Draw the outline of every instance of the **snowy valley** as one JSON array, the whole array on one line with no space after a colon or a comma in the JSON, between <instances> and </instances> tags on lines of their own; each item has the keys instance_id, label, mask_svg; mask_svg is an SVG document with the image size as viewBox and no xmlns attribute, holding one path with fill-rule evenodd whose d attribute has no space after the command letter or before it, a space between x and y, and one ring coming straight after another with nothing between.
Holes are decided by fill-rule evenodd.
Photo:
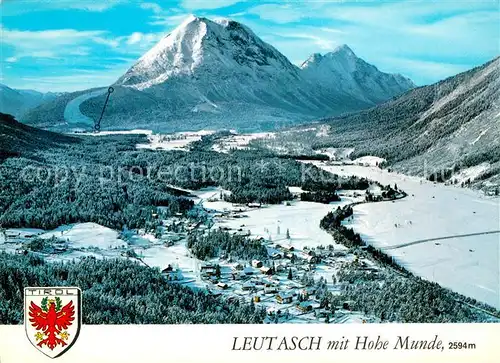
<instances>
[{"instance_id":1,"label":"snowy valley","mask_svg":"<svg viewBox=\"0 0 500 363\"><path fill-rule=\"evenodd\" d=\"M381 169L377 166L381 159L369 156L355 160L303 160L298 164L306 168L313 166L341 177L355 176L371 182L368 189L337 190L340 201L325 203L303 201L304 194L310 193L299 186L289 186L290 198L281 204L228 202L231 191L218 187L195 189L178 188L194 205L191 216L178 213L173 216L165 206L153 209L153 227L113 229L96 223L65 224L51 230L24 228L6 228L0 236L0 250L13 254L35 253L49 263L77 261L90 257L100 259L125 259L146 267L158 269L166 282L204 291L214 298L253 304L266 312L265 323L347 323L395 321L419 321L417 317L396 317L387 311L371 310L371 302L355 298L361 290L365 298L375 294L372 283L384 285L392 281L397 284L417 283L406 271L458 293L449 297L462 309L471 310L478 321L498 321L499 254L498 200L467 189L441 185ZM147 131L136 130L122 133L85 134L81 138L98 140L109 137L136 137L133 133L142 134L141 141L134 146L140 152L148 151L165 155L172 152L188 155L203 150L225 158L235 153L256 154L259 140L273 141L276 134L262 133L242 135L202 131L197 133L157 134ZM202 258L196 243L211 236L241 239L263 247L264 253L245 258L226 251ZM361 248L343 244L339 236L322 227L326 215L352 205L353 212L341 224L359 234L367 245ZM381 198L379 202L366 202L368 192L375 197L382 195L387 185L401 195L393 199ZM396 265L387 264L365 249L369 245L395 258ZM338 150L326 150L327 154L338 154ZM458 316L444 319L472 319ZM402 272L394 266L403 266Z\"/></svg>"},{"instance_id":2,"label":"snowy valley","mask_svg":"<svg viewBox=\"0 0 500 363\"><path fill-rule=\"evenodd\" d=\"M0 324L21 323L23 286L80 286L84 293L84 324L315 323L476 323L500 321L500 57L467 71L420 88L404 75L387 73L359 58L349 46L328 47L326 54L315 53L296 65L247 26L233 20L190 16L143 54L110 85L59 94L16 90L0 84Z\"/></svg>"}]
</instances>

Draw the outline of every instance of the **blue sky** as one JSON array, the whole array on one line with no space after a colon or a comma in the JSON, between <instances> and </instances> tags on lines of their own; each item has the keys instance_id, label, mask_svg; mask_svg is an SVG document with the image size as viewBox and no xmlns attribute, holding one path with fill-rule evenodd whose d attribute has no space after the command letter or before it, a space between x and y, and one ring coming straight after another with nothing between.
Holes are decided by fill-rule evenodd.
<instances>
[{"instance_id":1,"label":"blue sky","mask_svg":"<svg viewBox=\"0 0 500 363\"><path fill-rule=\"evenodd\" d=\"M0 0L1 24L1 57L0 82L15 88L26 88L44 91L70 91L111 84L163 36L177 26L190 14L211 18L228 17L248 25L259 36L282 52L294 63L299 64L314 52L325 53L342 44L348 44L358 56L375 65L382 71L403 73L420 85L429 84L486 62L499 55L499 0L386 1L310 0L253 1L247 0L191 0L159 1L115 0Z\"/></svg>"}]
</instances>

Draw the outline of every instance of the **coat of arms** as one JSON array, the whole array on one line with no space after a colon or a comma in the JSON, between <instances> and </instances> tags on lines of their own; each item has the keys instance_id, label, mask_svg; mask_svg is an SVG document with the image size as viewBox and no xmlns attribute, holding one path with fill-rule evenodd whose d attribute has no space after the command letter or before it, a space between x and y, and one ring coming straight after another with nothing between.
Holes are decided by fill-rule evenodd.
<instances>
[{"instance_id":1,"label":"coat of arms","mask_svg":"<svg viewBox=\"0 0 500 363\"><path fill-rule=\"evenodd\" d=\"M81 292L79 288L75 287L28 287L24 289L25 313L25 327L27 336L33 346L46 355L52 358L56 358L66 352L75 342L79 334L81 323Z\"/></svg>"}]
</instances>

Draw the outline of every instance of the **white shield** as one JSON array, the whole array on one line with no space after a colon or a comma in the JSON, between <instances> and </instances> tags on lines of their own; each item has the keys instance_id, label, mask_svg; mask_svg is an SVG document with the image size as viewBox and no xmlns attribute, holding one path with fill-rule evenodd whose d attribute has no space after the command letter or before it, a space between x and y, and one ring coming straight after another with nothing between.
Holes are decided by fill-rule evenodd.
<instances>
[{"instance_id":1,"label":"white shield","mask_svg":"<svg viewBox=\"0 0 500 363\"><path fill-rule=\"evenodd\" d=\"M24 320L26 333L29 340L33 346L46 355L51 358L57 358L70 349L78 337L81 325L81 290L77 287L26 287L24 290Z\"/></svg>"}]
</instances>

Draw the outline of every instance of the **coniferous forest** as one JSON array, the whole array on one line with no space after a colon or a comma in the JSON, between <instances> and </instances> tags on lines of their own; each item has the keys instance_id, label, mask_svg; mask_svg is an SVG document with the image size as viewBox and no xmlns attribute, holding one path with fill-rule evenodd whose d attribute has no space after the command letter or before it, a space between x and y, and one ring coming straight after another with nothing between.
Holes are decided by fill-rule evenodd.
<instances>
[{"instance_id":1,"label":"coniferous forest","mask_svg":"<svg viewBox=\"0 0 500 363\"><path fill-rule=\"evenodd\" d=\"M167 283L158 269L142 266L137 263L122 259L100 260L88 257L79 262L65 263L46 263L41 258L31 255L24 256L0 253L0 324L19 324L23 322L23 287L28 286L79 286L83 292L83 324L187 324L224 323L228 324L251 323L262 323L266 312L256 308L251 304L241 304L237 301L229 303L221 298L214 297L204 291Z\"/></svg>"},{"instance_id":2,"label":"coniferous forest","mask_svg":"<svg viewBox=\"0 0 500 363\"><path fill-rule=\"evenodd\" d=\"M311 191L328 189L332 194L336 188L351 189L363 189L367 184L365 179L336 177L313 166L306 166L294 160L280 158L269 152L238 152L223 154L212 151L202 143L194 146L192 152L170 151L136 150L136 144L147 142L144 136L119 135L121 136L79 137L66 138L64 143L57 140L52 144L35 152L25 148L16 151L16 157L9 157L0 164L0 225L5 228L14 227L27 227L49 229L65 224L80 222L94 222L114 229L129 228L154 228L153 215L158 205L167 207L165 214L185 213L193 206L193 202L174 192L171 186L195 189L210 186L220 186L232 192L226 199L235 203L257 202L275 204L293 198L285 186L302 186Z\"/></svg>"},{"instance_id":3,"label":"coniferous forest","mask_svg":"<svg viewBox=\"0 0 500 363\"><path fill-rule=\"evenodd\" d=\"M250 239L244 236L228 234L230 233L218 230L204 235L190 234L188 238L187 246L197 258L204 260L210 258L219 257L224 255L228 255L234 258L247 260L260 259L267 259L268 255L266 247L259 241Z\"/></svg>"},{"instance_id":4,"label":"coniferous forest","mask_svg":"<svg viewBox=\"0 0 500 363\"><path fill-rule=\"evenodd\" d=\"M73 135L63 136L19 125L14 119L0 115L1 156L0 167L0 229L23 227L51 229L70 223L93 222L116 230L141 229L150 232L158 231L163 219L173 216L199 222L202 218L185 188L195 190L203 187L218 186L226 190L220 198L233 203L277 204L294 198L287 187L293 186L302 188L301 200L325 203L339 200L337 190L364 190L371 182L363 178L332 175L317 167L261 149L220 153L211 150L212 143L222 134L210 135L193 144L190 151L160 151L137 149L135 145L148 142L145 136L123 135L94 137ZM0 253L0 324L17 324L23 321L23 288L27 286L79 286L83 291L83 322L88 324L191 323L262 323L267 313L251 304L213 296L205 289L199 290L168 282L158 269L140 265L131 259L140 259L132 249L129 258L98 260L88 256L79 261L47 263L38 255L52 249L52 240L32 239L25 246L25 255ZM360 256L366 256L389 269L383 273L385 283L359 270L344 269L339 274L340 284L346 284L339 295L333 295L320 286L318 295L324 306L334 307L343 300L350 300L354 309L388 321L421 322L461 322L482 321L484 315L477 313L477 307L496 315L494 309L414 276L381 251L365 245L359 234L342 225L342 221L354 213L351 205L328 212L319 225L332 234L335 242L348 247ZM265 259L268 255L265 245L257 240L219 230L206 233L190 232L187 238L188 251L201 260L226 257L244 260ZM307 286L316 285L305 273L300 281ZM287 240L292 237L287 229Z\"/></svg>"}]
</instances>

